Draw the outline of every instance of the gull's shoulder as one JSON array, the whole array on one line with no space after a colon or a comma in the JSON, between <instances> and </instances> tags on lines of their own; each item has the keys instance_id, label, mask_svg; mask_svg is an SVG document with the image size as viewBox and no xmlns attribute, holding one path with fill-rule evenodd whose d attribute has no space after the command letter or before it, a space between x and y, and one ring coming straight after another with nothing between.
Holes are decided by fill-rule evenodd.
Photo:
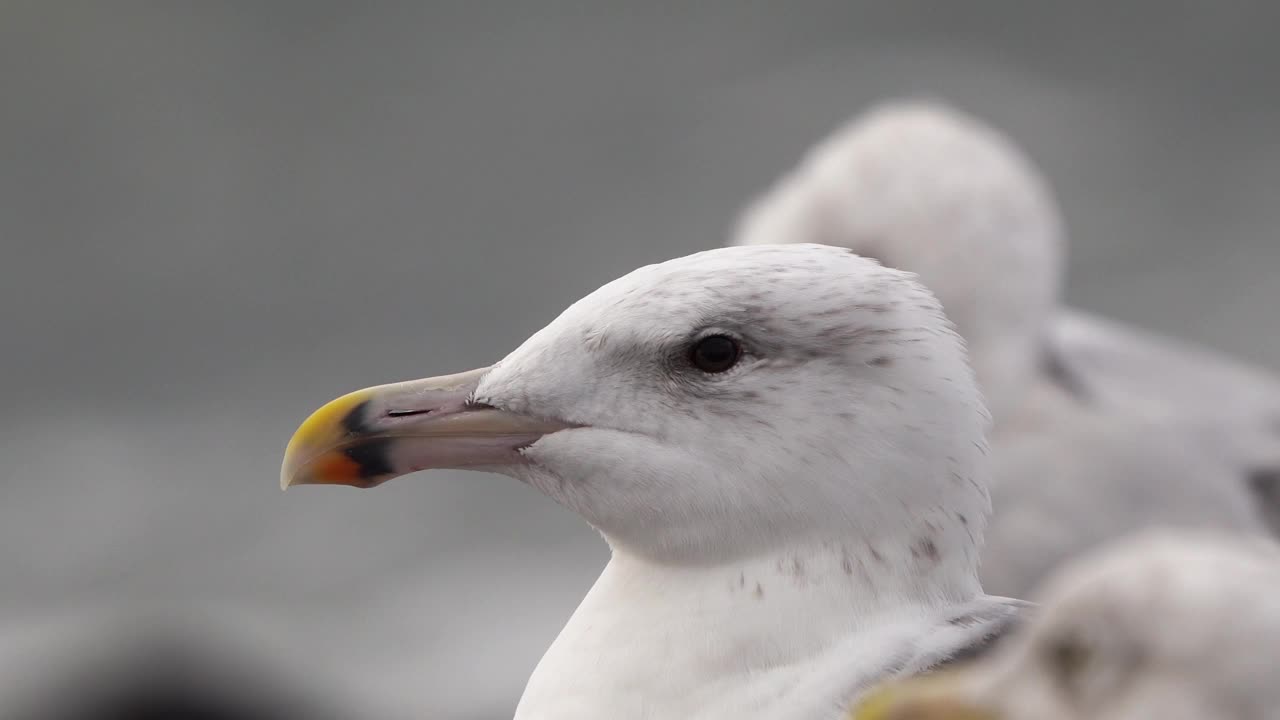
<instances>
[{"instance_id":1,"label":"gull's shoulder","mask_svg":"<svg viewBox=\"0 0 1280 720\"><path fill-rule=\"evenodd\" d=\"M1003 638L1019 629L1035 614L1036 607L1033 603L1013 598L987 595L945 613L938 623L938 630L935 636L937 642L935 659L927 669L935 670L957 662L965 661L983 656Z\"/></svg>"},{"instance_id":2,"label":"gull's shoulder","mask_svg":"<svg viewBox=\"0 0 1280 720\"><path fill-rule=\"evenodd\" d=\"M1280 377L1221 353L1080 312L1061 312L1050 329L1050 345L1079 385L1085 401L1105 412L1121 412L1155 422L1174 444L1197 449L1203 460L1231 477L1229 485L1250 498L1258 518L1280 533Z\"/></svg>"},{"instance_id":3,"label":"gull's shoulder","mask_svg":"<svg viewBox=\"0 0 1280 720\"><path fill-rule=\"evenodd\" d=\"M1280 380L1269 373L1216 352L1078 311L1062 311L1050 327L1050 343L1083 381L1087 390L1107 399L1134 401L1156 405L1152 410L1163 414L1212 415L1232 415L1240 419L1262 416L1274 421L1280 416Z\"/></svg>"},{"instance_id":4,"label":"gull's shoulder","mask_svg":"<svg viewBox=\"0 0 1280 720\"><path fill-rule=\"evenodd\" d=\"M1031 618L1036 606L1032 603L1007 597L981 596L965 603L931 610L923 616L908 613L903 617L887 621L835 646L830 653L808 670L806 681L798 684L788 694L786 718L806 718L837 717L844 707L856 702L880 683L930 674L951 664L985 656L1006 636L1017 631Z\"/></svg>"}]
</instances>

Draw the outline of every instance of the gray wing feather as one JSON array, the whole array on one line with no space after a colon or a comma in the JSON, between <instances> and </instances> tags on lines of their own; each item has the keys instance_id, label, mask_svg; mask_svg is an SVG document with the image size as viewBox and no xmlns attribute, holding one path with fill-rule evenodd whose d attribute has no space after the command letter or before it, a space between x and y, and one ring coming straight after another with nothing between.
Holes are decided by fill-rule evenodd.
<instances>
[{"instance_id":1,"label":"gray wing feather","mask_svg":"<svg viewBox=\"0 0 1280 720\"><path fill-rule=\"evenodd\" d=\"M1055 323L1050 341L1056 361L1068 368L1066 376L1080 383L1089 403L1137 411L1225 466L1231 478L1254 502L1257 515L1273 532L1280 533L1280 380L1262 370L1209 351L1079 312L1062 312Z\"/></svg>"}]
</instances>

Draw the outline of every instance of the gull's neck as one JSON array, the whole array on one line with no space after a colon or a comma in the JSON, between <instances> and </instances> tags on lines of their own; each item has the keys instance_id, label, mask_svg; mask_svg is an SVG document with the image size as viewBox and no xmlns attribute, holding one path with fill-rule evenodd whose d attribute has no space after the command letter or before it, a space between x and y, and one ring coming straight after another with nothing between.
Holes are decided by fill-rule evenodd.
<instances>
[{"instance_id":1,"label":"gull's neck","mask_svg":"<svg viewBox=\"0 0 1280 720\"><path fill-rule=\"evenodd\" d=\"M845 679L858 673L848 652L851 640L859 647L855 657L884 657L874 648L902 645L906 629L923 626L920 620L981 594L972 568L952 546L833 542L807 543L756 557L709 566L680 566L656 563L616 549L613 558L534 672L516 715L522 719L591 717L717 717L731 715L725 701L755 712L780 701L778 687L800 691L801 683L823 674L825 664ZM759 697L762 687L770 687L770 698ZM774 680L757 683L766 674Z\"/></svg>"}]
</instances>

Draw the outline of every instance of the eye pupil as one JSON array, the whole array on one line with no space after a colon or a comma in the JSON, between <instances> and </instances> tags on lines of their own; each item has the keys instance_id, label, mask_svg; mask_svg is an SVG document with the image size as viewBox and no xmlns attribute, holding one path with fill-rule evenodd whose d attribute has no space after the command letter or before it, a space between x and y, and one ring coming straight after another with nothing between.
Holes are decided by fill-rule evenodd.
<instances>
[{"instance_id":1,"label":"eye pupil","mask_svg":"<svg viewBox=\"0 0 1280 720\"><path fill-rule=\"evenodd\" d=\"M716 335L701 339L694 345L691 351L691 361L693 365L704 372L711 373L718 373L726 371L734 366L741 357L741 346L735 339L721 335Z\"/></svg>"}]
</instances>

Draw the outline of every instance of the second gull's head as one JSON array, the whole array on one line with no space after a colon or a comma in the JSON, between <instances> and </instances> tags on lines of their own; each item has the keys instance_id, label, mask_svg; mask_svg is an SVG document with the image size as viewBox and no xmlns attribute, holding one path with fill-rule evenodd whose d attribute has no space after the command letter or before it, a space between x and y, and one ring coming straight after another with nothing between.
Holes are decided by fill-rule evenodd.
<instances>
[{"instance_id":1,"label":"second gull's head","mask_svg":"<svg viewBox=\"0 0 1280 720\"><path fill-rule=\"evenodd\" d=\"M742 214L734 244L820 243L845 247L894 267L914 272L937 297L967 343L980 384L997 419L1019 398L1024 386L1039 368L1044 328L1058 301L1062 282L1065 241L1060 216L1049 188L1035 167L1011 141L979 120L941 104L921 101L900 101L876 106L813 148L804 160Z\"/></svg>"}]
</instances>

